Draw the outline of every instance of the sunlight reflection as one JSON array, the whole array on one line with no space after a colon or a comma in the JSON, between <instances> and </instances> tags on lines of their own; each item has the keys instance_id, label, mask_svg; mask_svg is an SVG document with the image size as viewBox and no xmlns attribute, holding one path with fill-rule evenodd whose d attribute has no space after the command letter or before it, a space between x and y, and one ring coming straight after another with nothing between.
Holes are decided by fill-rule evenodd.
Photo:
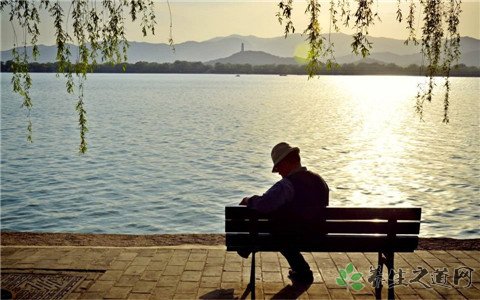
<instances>
[{"instance_id":1,"label":"sunlight reflection","mask_svg":"<svg viewBox=\"0 0 480 300\"><path fill-rule=\"evenodd\" d=\"M409 114L407 101L411 99L415 92L408 89L398 89L398 85L412 86L411 82L407 84L400 82L404 79L396 77L384 77L372 79L368 76L345 82L345 91L353 100L354 105L352 109L355 114L355 126L348 138L354 149L361 149L355 153L351 154L353 157L343 169L350 174L353 181L351 185L351 197L349 201L351 205L368 206L390 205L403 202L406 196L399 188L399 183L403 179L393 176L394 180L386 180L392 178L392 174L399 173L405 154L405 137L400 134L402 125ZM373 181L365 186L365 178L386 178L384 181Z\"/></svg>"}]
</instances>

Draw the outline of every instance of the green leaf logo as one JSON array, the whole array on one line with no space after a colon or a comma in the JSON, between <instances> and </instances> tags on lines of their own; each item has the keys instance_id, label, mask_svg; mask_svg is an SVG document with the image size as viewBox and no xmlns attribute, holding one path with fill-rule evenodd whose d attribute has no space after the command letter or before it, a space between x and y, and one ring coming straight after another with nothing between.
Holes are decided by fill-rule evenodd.
<instances>
[{"instance_id":1,"label":"green leaf logo","mask_svg":"<svg viewBox=\"0 0 480 300\"><path fill-rule=\"evenodd\" d=\"M340 277L336 278L336 284L343 287L344 286L348 289L350 286L354 291L359 291L363 289L364 288L364 284L360 282L362 277L362 273L356 271L356 269L352 263L348 263L345 268L346 269L338 269Z\"/></svg>"}]
</instances>

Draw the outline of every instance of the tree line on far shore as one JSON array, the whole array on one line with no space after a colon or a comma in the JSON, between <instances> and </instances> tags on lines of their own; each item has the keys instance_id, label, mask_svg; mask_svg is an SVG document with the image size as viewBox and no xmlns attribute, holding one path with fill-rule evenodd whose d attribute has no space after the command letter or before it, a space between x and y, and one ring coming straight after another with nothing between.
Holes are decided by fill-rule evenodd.
<instances>
[{"instance_id":1,"label":"tree line on far shore","mask_svg":"<svg viewBox=\"0 0 480 300\"><path fill-rule=\"evenodd\" d=\"M199 62L176 61L172 63L140 62L135 63L117 64L104 63L104 64L91 65L90 71L97 73L179 73L202 74L277 74L308 75L305 65L261 65L220 63L216 63L212 65ZM362 63L355 63L345 64L329 69L324 66L319 71L319 75L409 75L418 76L425 75L427 71L425 67L412 64L407 67L402 67L392 63L388 64L360 62ZM461 64L457 64L451 71L450 76L465 77L480 77L480 68ZM58 63L41 63L33 62L28 64L28 68L30 72L45 72L43 73L57 72L58 68ZM1 72L13 72L13 65L12 61L1 61ZM75 68L74 64L71 68Z\"/></svg>"}]
</instances>

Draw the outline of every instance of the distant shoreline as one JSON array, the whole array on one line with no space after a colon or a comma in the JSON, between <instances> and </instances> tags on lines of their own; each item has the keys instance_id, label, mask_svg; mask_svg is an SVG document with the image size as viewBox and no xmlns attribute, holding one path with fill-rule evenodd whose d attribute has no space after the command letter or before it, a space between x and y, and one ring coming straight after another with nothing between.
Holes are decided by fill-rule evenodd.
<instances>
[{"instance_id":1,"label":"distant shoreline","mask_svg":"<svg viewBox=\"0 0 480 300\"><path fill-rule=\"evenodd\" d=\"M263 75L308 75L305 65L300 64L296 65L286 64L272 64L254 65L246 63L240 63L236 64L224 63L209 64L200 62L176 61L172 63L143 62L119 64L112 65L107 63L94 65L90 66L89 73L140 74L200 74ZM391 76L427 76L427 68L413 64L407 67L404 67L393 64L367 63L349 63L330 68L323 64L318 68L317 75L368 75ZM456 66L451 66L450 77L480 77L480 68L472 66L468 66L461 64ZM30 73L57 73L58 67L58 63L42 63L32 62L28 64L28 69ZM11 73L13 69L13 61L1 61L1 73ZM440 69L435 77L444 77L445 75Z\"/></svg>"},{"instance_id":2,"label":"distant shoreline","mask_svg":"<svg viewBox=\"0 0 480 300\"><path fill-rule=\"evenodd\" d=\"M95 234L73 233L43 233L21 232L5 232L4 230L1 234L1 246L95 246L118 247L142 247L165 246L175 246L188 244L209 246L218 245L225 245L225 238L224 234L166 234L144 235L114 234ZM480 250L480 239L429 238L420 238L418 250Z\"/></svg>"}]
</instances>

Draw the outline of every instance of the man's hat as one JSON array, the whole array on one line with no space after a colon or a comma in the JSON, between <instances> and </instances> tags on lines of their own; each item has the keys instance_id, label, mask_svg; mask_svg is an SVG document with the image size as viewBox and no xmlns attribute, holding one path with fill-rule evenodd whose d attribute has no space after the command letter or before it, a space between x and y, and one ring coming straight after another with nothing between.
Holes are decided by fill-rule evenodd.
<instances>
[{"instance_id":1,"label":"man's hat","mask_svg":"<svg viewBox=\"0 0 480 300\"><path fill-rule=\"evenodd\" d=\"M282 142L274 146L271 152L271 157L274 165L272 171L272 172L276 172L276 168L277 164L281 162L287 155L295 151L295 152L299 153L300 149L297 147L291 147L288 143L284 142Z\"/></svg>"}]
</instances>

